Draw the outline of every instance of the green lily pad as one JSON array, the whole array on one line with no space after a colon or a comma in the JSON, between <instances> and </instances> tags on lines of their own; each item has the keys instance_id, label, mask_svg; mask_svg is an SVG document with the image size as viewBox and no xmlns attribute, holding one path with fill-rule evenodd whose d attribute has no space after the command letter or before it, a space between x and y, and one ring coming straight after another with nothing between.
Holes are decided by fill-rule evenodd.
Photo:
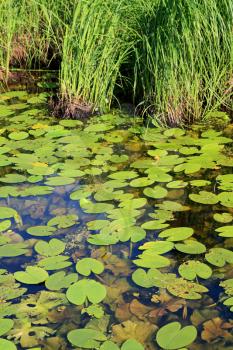
<instances>
[{"instance_id":1,"label":"green lily pad","mask_svg":"<svg viewBox=\"0 0 233 350\"><path fill-rule=\"evenodd\" d=\"M176 227L178 228L173 228L167 229L161 232L159 235L160 238L165 238L169 241L176 242L174 241L178 241L185 240L193 235L194 231L192 228L186 227Z\"/></svg>"},{"instance_id":2,"label":"green lily pad","mask_svg":"<svg viewBox=\"0 0 233 350\"><path fill-rule=\"evenodd\" d=\"M233 220L233 216L229 213L225 212L227 213L215 213L213 216L214 220L221 223L228 223L232 221Z\"/></svg>"},{"instance_id":3,"label":"green lily pad","mask_svg":"<svg viewBox=\"0 0 233 350\"><path fill-rule=\"evenodd\" d=\"M118 172L110 174L108 177L112 179L123 180L127 180L132 179L139 176L137 172L133 171L118 171Z\"/></svg>"},{"instance_id":4,"label":"green lily pad","mask_svg":"<svg viewBox=\"0 0 233 350\"><path fill-rule=\"evenodd\" d=\"M150 187L144 189L143 193L147 196L152 198L159 199L166 197L168 193L168 191L164 188L160 186L155 186L154 188L150 188Z\"/></svg>"},{"instance_id":5,"label":"green lily pad","mask_svg":"<svg viewBox=\"0 0 233 350\"><path fill-rule=\"evenodd\" d=\"M48 242L44 241L40 241L36 243L35 248L36 252L41 255L49 257L58 255L62 253L65 249L65 243L58 239L52 239Z\"/></svg>"},{"instance_id":6,"label":"green lily pad","mask_svg":"<svg viewBox=\"0 0 233 350\"><path fill-rule=\"evenodd\" d=\"M11 319L0 319L0 336L1 336L5 334L11 329L12 329L13 325L14 325L14 321Z\"/></svg>"},{"instance_id":7,"label":"green lily pad","mask_svg":"<svg viewBox=\"0 0 233 350\"><path fill-rule=\"evenodd\" d=\"M56 216L56 217L49 220L47 224L49 226L56 226L59 228L67 228L72 226L76 224L78 219L78 216L73 214L69 214L71 215L64 215Z\"/></svg>"},{"instance_id":8,"label":"green lily pad","mask_svg":"<svg viewBox=\"0 0 233 350\"><path fill-rule=\"evenodd\" d=\"M149 178L150 177L140 177L142 178L138 178L131 181L130 184L131 187L144 187L152 185L155 181L154 180Z\"/></svg>"},{"instance_id":9,"label":"green lily pad","mask_svg":"<svg viewBox=\"0 0 233 350\"><path fill-rule=\"evenodd\" d=\"M84 304L86 300L89 300L91 303L96 304L100 303L106 296L106 290L105 286L98 282L94 280L87 279L83 279L75 283L68 288L66 295L68 300L72 303L76 305L80 305Z\"/></svg>"},{"instance_id":10,"label":"green lily pad","mask_svg":"<svg viewBox=\"0 0 233 350\"><path fill-rule=\"evenodd\" d=\"M159 330L156 335L156 340L158 344L162 349L171 350L175 350L180 349L193 343L195 340L197 336L197 331L195 327L191 325L192 326L186 326L182 328L181 324L178 322L172 322L168 324L159 329Z\"/></svg>"},{"instance_id":11,"label":"green lily pad","mask_svg":"<svg viewBox=\"0 0 233 350\"><path fill-rule=\"evenodd\" d=\"M58 176L53 176L55 177L51 177L46 180L48 181L45 181L45 184L49 186L62 186L69 185L75 182L75 180L74 178ZM38 176L38 173L37 174Z\"/></svg>"},{"instance_id":12,"label":"green lily pad","mask_svg":"<svg viewBox=\"0 0 233 350\"><path fill-rule=\"evenodd\" d=\"M13 140L23 140L29 137L29 134L26 132L22 131L20 132L13 132L9 134L9 138Z\"/></svg>"},{"instance_id":13,"label":"green lily pad","mask_svg":"<svg viewBox=\"0 0 233 350\"><path fill-rule=\"evenodd\" d=\"M10 244L5 244L0 246L0 257L14 257L24 255L27 253L28 253L27 244L23 243L8 243Z\"/></svg>"},{"instance_id":14,"label":"green lily pad","mask_svg":"<svg viewBox=\"0 0 233 350\"><path fill-rule=\"evenodd\" d=\"M56 256L48 257L43 259L38 262L38 265L46 270L57 270L65 268L72 265L72 262L69 261L69 256L66 256L58 255Z\"/></svg>"},{"instance_id":15,"label":"green lily pad","mask_svg":"<svg viewBox=\"0 0 233 350\"><path fill-rule=\"evenodd\" d=\"M210 263L215 266L221 267L225 266L226 263L233 264L233 252L227 249L221 248L213 248L205 255L205 259Z\"/></svg>"},{"instance_id":16,"label":"green lily pad","mask_svg":"<svg viewBox=\"0 0 233 350\"><path fill-rule=\"evenodd\" d=\"M160 268L165 267L170 265L170 260L167 258L156 253L152 251L144 251L139 257L141 258L139 259L133 260L133 263L138 266L148 268Z\"/></svg>"},{"instance_id":17,"label":"green lily pad","mask_svg":"<svg viewBox=\"0 0 233 350\"><path fill-rule=\"evenodd\" d=\"M188 280L181 278L170 279L167 282L167 283L166 287L169 292L170 293L175 296L178 297L190 300L196 300L201 299L202 295L200 294L208 291L208 289L202 285L191 281L186 281Z\"/></svg>"},{"instance_id":18,"label":"green lily pad","mask_svg":"<svg viewBox=\"0 0 233 350\"><path fill-rule=\"evenodd\" d=\"M67 274L63 271L59 271L49 276L49 278L45 281L45 285L47 289L54 291L58 291L62 289L66 289L69 288L70 285L78 281L78 274L76 273L72 273L65 275Z\"/></svg>"},{"instance_id":19,"label":"green lily pad","mask_svg":"<svg viewBox=\"0 0 233 350\"><path fill-rule=\"evenodd\" d=\"M164 254L172 250L174 246L174 244L173 242L165 241L150 241L152 242L147 242L143 244L143 245L139 247L139 250L147 250L155 252L157 254Z\"/></svg>"},{"instance_id":20,"label":"green lily pad","mask_svg":"<svg viewBox=\"0 0 233 350\"><path fill-rule=\"evenodd\" d=\"M120 347L116 344L110 340L105 341L100 347L99 350L120 350Z\"/></svg>"},{"instance_id":21,"label":"green lily pad","mask_svg":"<svg viewBox=\"0 0 233 350\"><path fill-rule=\"evenodd\" d=\"M106 336L101 332L97 330L93 329L83 328L85 329L79 329L70 331L67 336L68 339L71 344L80 348L87 349L98 349L100 345L100 342L107 340Z\"/></svg>"},{"instance_id":22,"label":"green lily pad","mask_svg":"<svg viewBox=\"0 0 233 350\"><path fill-rule=\"evenodd\" d=\"M174 181L167 183L167 188L177 189L186 187L188 184L189 183L182 181L184 180L178 180Z\"/></svg>"},{"instance_id":23,"label":"green lily pad","mask_svg":"<svg viewBox=\"0 0 233 350\"><path fill-rule=\"evenodd\" d=\"M212 269L207 265L198 261L190 260L185 262L179 266L179 274L183 277L189 280L193 280L197 277L204 278L202 279L207 279L211 277L212 273Z\"/></svg>"},{"instance_id":24,"label":"green lily pad","mask_svg":"<svg viewBox=\"0 0 233 350\"><path fill-rule=\"evenodd\" d=\"M217 195L213 193L205 191L202 191L198 193L200 194L190 194L189 197L192 201L203 204L211 205L215 204L219 202L219 199Z\"/></svg>"},{"instance_id":25,"label":"green lily pad","mask_svg":"<svg viewBox=\"0 0 233 350\"><path fill-rule=\"evenodd\" d=\"M0 348L6 350L17 350L17 347L16 346L12 341L0 338Z\"/></svg>"},{"instance_id":26,"label":"green lily pad","mask_svg":"<svg viewBox=\"0 0 233 350\"><path fill-rule=\"evenodd\" d=\"M231 226L226 226L220 227L215 230L215 231L220 233L219 234L220 237L231 238L233 237L233 225Z\"/></svg>"},{"instance_id":27,"label":"green lily pad","mask_svg":"<svg viewBox=\"0 0 233 350\"><path fill-rule=\"evenodd\" d=\"M104 270L104 266L102 262L92 258L83 258L77 262L76 267L77 272L85 276L89 276L92 272L96 274L101 274Z\"/></svg>"},{"instance_id":28,"label":"green lily pad","mask_svg":"<svg viewBox=\"0 0 233 350\"><path fill-rule=\"evenodd\" d=\"M17 211L11 208L7 207L0 207L0 219L6 219L14 217L12 218L14 218L18 216L18 215Z\"/></svg>"},{"instance_id":29,"label":"green lily pad","mask_svg":"<svg viewBox=\"0 0 233 350\"><path fill-rule=\"evenodd\" d=\"M220 202L220 204L224 206L229 208L233 208L233 191L229 192L222 192L218 194L218 199Z\"/></svg>"},{"instance_id":30,"label":"green lily pad","mask_svg":"<svg viewBox=\"0 0 233 350\"><path fill-rule=\"evenodd\" d=\"M40 226L32 226L30 227L26 230L28 234L35 236L49 236L53 234L56 230L56 228L48 226L42 225Z\"/></svg>"},{"instance_id":31,"label":"green lily pad","mask_svg":"<svg viewBox=\"0 0 233 350\"><path fill-rule=\"evenodd\" d=\"M148 221L141 225L143 226L140 226L144 229L149 230L156 230L163 229L170 226L166 222L165 224L163 220L150 220L152 221Z\"/></svg>"},{"instance_id":32,"label":"green lily pad","mask_svg":"<svg viewBox=\"0 0 233 350\"><path fill-rule=\"evenodd\" d=\"M121 350L144 350L144 346L134 339L129 339L125 341L122 345ZM108 349L111 350L113 349Z\"/></svg>"},{"instance_id":33,"label":"green lily pad","mask_svg":"<svg viewBox=\"0 0 233 350\"><path fill-rule=\"evenodd\" d=\"M26 181L27 180L26 176L18 174L6 174L5 177L1 177L0 180L1 182L8 183L22 183Z\"/></svg>"},{"instance_id":34,"label":"green lily pad","mask_svg":"<svg viewBox=\"0 0 233 350\"><path fill-rule=\"evenodd\" d=\"M14 276L16 280L22 283L29 284L39 284L44 282L48 277L48 273L43 269L39 267L33 266L28 266L25 271L19 271L14 273Z\"/></svg>"},{"instance_id":35,"label":"green lily pad","mask_svg":"<svg viewBox=\"0 0 233 350\"><path fill-rule=\"evenodd\" d=\"M201 254L207 251L205 245L197 241L193 240L186 240L182 243L179 243L175 244L175 248L179 251L188 254Z\"/></svg>"}]
</instances>

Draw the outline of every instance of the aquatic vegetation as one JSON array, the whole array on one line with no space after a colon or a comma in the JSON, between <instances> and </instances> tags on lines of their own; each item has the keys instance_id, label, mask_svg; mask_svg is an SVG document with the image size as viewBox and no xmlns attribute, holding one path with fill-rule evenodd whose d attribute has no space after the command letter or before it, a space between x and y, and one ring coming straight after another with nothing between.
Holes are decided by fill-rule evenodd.
<instances>
[{"instance_id":1,"label":"aquatic vegetation","mask_svg":"<svg viewBox=\"0 0 233 350\"><path fill-rule=\"evenodd\" d=\"M37 99L38 95L14 91L2 93L0 98L5 104L1 111L0 150L1 157L0 196L0 345L10 349L48 348L52 350L77 348L84 349L116 350L171 349L177 350L191 348L207 350L211 347L217 350L233 344L231 312L233 307L233 283L231 268L233 263L232 240L232 158L228 153L232 146L232 139L222 132L209 129L184 130L177 128L165 129L153 127L144 127L141 119L134 119L135 126L131 127L133 121L118 113L92 117L89 121L57 120L47 116L44 99ZM131 149L132 141L141 145L140 149Z\"/></svg>"}]
</instances>

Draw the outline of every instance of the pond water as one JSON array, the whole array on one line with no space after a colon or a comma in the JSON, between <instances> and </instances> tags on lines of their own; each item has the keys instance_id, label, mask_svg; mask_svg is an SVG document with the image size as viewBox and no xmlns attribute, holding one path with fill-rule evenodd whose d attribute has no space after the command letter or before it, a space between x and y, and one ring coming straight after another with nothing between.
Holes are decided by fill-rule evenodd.
<instances>
[{"instance_id":1,"label":"pond water","mask_svg":"<svg viewBox=\"0 0 233 350\"><path fill-rule=\"evenodd\" d=\"M11 91L0 94L0 182L0 257L1 261L0 280L0 349L12 350L16 349L53 350L84 349L119 350L188 349L192 350L233 349L232 319L233 301L233 175L232 140L229 134L196 126L186 131L178 128L162 129L144 126L141 119L129 117L119 112L91 118L88 122L69 120L56 120L48 115L46 103L47 93L31 94L25 91Z\"/></svg>"}]
</instances>

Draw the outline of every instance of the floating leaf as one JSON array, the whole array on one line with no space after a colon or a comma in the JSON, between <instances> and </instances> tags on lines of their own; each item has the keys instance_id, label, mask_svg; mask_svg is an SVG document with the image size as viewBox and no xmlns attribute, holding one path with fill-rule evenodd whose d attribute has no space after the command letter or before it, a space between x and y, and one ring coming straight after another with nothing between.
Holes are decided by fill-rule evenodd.
<instances>
[{"instance_id":1,"label":"floating leaf","mask_svg":"<svg viewBox=\"0 0 233 350\"><path fill-rule=\"evenodd\" d=\"M0 338L0 348L6 350L17 350L17 348L15 344L11 341L4 339Z\"/></svg>"},{"instance_id":2,"label":"floating leaf","mask_svg":"<svg viewBox=\"0 0 233 350\"><path fill-rule=\"evenodd\" d=\"M143 244L143 245L138 248L141 250L147 250L152 251L158 254L163 254L168 252L172 250L174 246L174 243L167 241L150 241L152 242L147 242Z\"/></svg>"},{"instance_id":3,"label":"floating leaf","mask_svg":"<svg viewBox=\"0 0 233 350\"><path fill-rule=\"evenodd\" d=\"M0 246L0 257L14 257L22 255L26 255L24 254L28 253L27 246L25 243L8 243L10 244L5 244Z\"/></svg>"},{"instance_id":4,"label":"floating leaf","mask_svg":"<svg viewBox=\"0 0 233 350\"><path fill-rule=\"evenodd\" d=\"M19 271L14 273L14 276L16 280L22 283L29 284L39 284L45 281L48 277L48 273L43 269L39 267L32 266L28 266L25 271Z\"/></svg>"},{"instance_id":5,"label":"floating leaf","mask_svg":"<svg viewBox=\"0 0 233 350\"><path fill-rule=\"evenodd\" d=\"M69 261L69 256L66 256L58 255L56 256L48 257L43 259L38 262L38 265L46 270L56 270L65 268L73 264Z\"/></svg>"},{"instance_id":6,"label":"floating leaf","mask_svg":"<svg viewBox=\"0 0 233 350\"><path fill-rule=\"evenodd\" d=\"M221 223L228 223L232 221L233 220L233 216L229 213L225 212L227 213L215 213L213 216L214 220Z\"/></svg>"},{"instance_id":7,"label":"floating leaf","mask_svg":"<svg viewBox=\"0 0 233 350\"><path fill-rule=\"evenodd\" d=\"M9 134L9 138L13 140L23 140L27 138L28 138L29 134L26 132L23 131L19 132L13 132Z\"/></svg>"},{"instance_id":8,"label":"floating leaf","mask_svg":"<svg viewBox=\"0 0 233 350\"><path fill-rule=\"evenodd\" d=\"M95 349L99 348L100 344L100 342L107 340L106 336L101 332L97 330L93 329L83 328L85 329L79 329L70 331L67 336L68 339L70 343L74 346L76 346L85 349Z\"/></svg>"},{"instance_id":9,"label":"floating leaf","mask_svg":"<svg viewBox=\"0 0 233 350\"><path fill-rule=\"evenodd\" d=\"M205 255L205 259L210 263L215 266L221 267L225 266L226 263L233 264L233 252L227 249L221 248L213 248Z\"/></svg>"},{"instance_id":10,"label":"floating leaf","mask_svg":"<svg viewBox=\"0 0 233 350\"><path fill-rule=\"evenodd\" d=\"M189 197L192 201L203 204L207 204L210 205L218 203L219 199L217 195L213 193L205 191L202 191L198 193L200 194L190 194Z\"/></svg>"},{"instance_id":11,"label":"floating leaf","mask_svg":"<svg viewBox=\"0 0 233 350\"><path fill-rule=\"evenodd\" d=\"M88 279L84 279L75 283L68 288L66 295L69 301L74 304L79 305L80 305L84 304L86 300L89 300L91 303L96 304L100 303L106 296L106 288L100 283L93 280Z\"/></svg>"},{"instance_id":12,"label":"floating leaf","mask_svg":"<svg viewBox=\"0 0 233 350\"><path fill-rule=\"evenodd\" d=\"M72 226L76 224L78 219L78 216L73 214L69 214L71 215L64 215L56 216L56 217L49 220L47 224L49 226L56 226L59 228L67 228Z\"/></svg>"},{"instance_id":13,"label":"floating leaf","mask_svg":"<svg viewBox=\"0 0 233 350\"><path fill-rule=\"evenodd\" d=\"M131 187L144 187L152 185L155 181L151 179L148 177L140 177L142 178L138 178L131 181L130 184Z\"/></svg>"},{"instance_id":14,"label":"floating leaf","mask_svg":"<svg viewBox=\"0 0 233 350\"><path fill-rule=\"evenodd\" d=\"M64 271L59 271L49 276L49 278L45 281L45 285L47 289L54 291L56 291L60 290L64 288L68 289L70 285L78 281L78 277L77 273L66 274Z\"/></svg>"},{"instance_id":15,"label":"floating leaf","mask_svg":"<svg viewBox=\"0 0 233 350\"><path fill-rule=\"evenodd\" d=\"M208 291L208 289L202 285L189 281L186 280L182 278L176 278L169 282L166 287L169 292L173 295L177 297L184 298L184 299L197 300L201 298L201 294L199 293L204 293Z\"/></svg>"},{"instance_id":16,"label":"floating leaf","mask_svg":"<svg viewBox=\"0 0 233 350\"><path fill-rule=\"evenodd\" d=\"M133 260L133 263L138 266L148 268L160 268L165 267L170 265L170 260L167 258L155 253L156 252L150 251L144 251L139 257L141 258L139 259Z\"/></svg>"},{"instance_id":17,"label":"floating leaf","mask_svg":"<svg viewBox=\"0 0 233 350\"><path fill-rule=\"evenodd\" d=\"M35 246L35 249L38 254L49 257L50 256L55 256L61 254L65 249L65 243L60 240L56 239L52 239L48 242L42 241L37 242Z\"/></svg>"},{"instance_id":18,"label":"floating leaf","mask_svg":"<svg viewBox=\"0 0 233 350\"><path fill-rule=\"evenodd\" d=\"M7 207L0 207L0 219L6 219L14 217L12 218L14 218L18 216L18 215L17 211L11 208Z\"/></svg>"},{"instance_id":19,"label":"floating leaf","mask_svg":"<svg viewBox=\"0 0 233 350\"><path fill-rule=\"evenodd\" d=\"M27 233L34 236L49 236L53 234L56 230L56 228L48 226L32 226L27 229Z\"/></svg>"},{"instance_id":20,"label":"floating leaf","mask_svg":"<svg viewBox=\"0 0 233 350\"><path fill-rule=\"evenodd\" d=\"M212 272L211 268L207 265L198 261L190 260L185 262L179 266L179 274L183 277L189 280L193 280L197 277L204 278L202 279L207 279L211 277L212 273Z\"/></svg>"},{"instance_id":21,"label":"floating leaf","mask_svg":"<svg viewBox=\"0 0 233 350\"><path fill-rule=\"evenodd\" d=\"M160 238L165 238L169 241L173 241L171 242L185 240L193 235L194 231L192 228L186 227L176 227L178 228L173 228L167 229L161 232L159 235Z\"/></svg>"},{"instance_id":22,"label":"floating leaf","mask_svg":"<svg viewBox=\"0 0 233 350\"><path fill-rule=\"evenodd\" d=\"M231 226L226 226L220 227L215 230L215 231L220 233L219 234L220 237L231 238L233 237L233 225Z\"/></svg>"},{"instance_id":23,"label":"floating leaf","mask_svg":"<svg viewBox=\"0 0 233 350\"><path fill-rule=\"evenodd\" d=\"M75 182L75 179L73 178L58 176L53 176L55 177L51 177L46 180L48 181L45 181L45 184L49 186L62 186L69 185ZM37 175L39 175L38 173L37 171Z\"/></svg>"},{"instance_id":24,"label":"floating leaf","mask_svg":"<svg viewBox=\"0 0 233 350\"><path fill-rule=\"evenodd\" d=\"M156 186L153 188L145 188L143 192L146 196L157 199L160 199L166 197L168 193L168 191L164 188L160 186Z\"/></svg>"},{"instance_id":25,"label":"floating leaf","mask_svg":"<svg viewBox=\"0 0 233 350\"><path fill-rule=\"evenodd\" d=\"M0 319L0 336L1 336L7 333L13 326L14 325L14 321L11 319Z\"/></svg>"},{"instance_id":26,"label":"floating leaf","mask_svg":"<svg viewBox=\"0 0 233 350\"><path fill-rule=\"evenodd\" d=\"M159 330L156 335L156 340L159 345L162 349L171 350L181 349L181 348L189 345L193 343L195 340L197 336L197 331L195 327L193 326L186 326L182 328L181 324L178 322L172 322L168 324L159 329Z\"/></svg>"},{"instance_id":27,"label":"floating leaf","mask_svg":"<svg viewBox=\"0 0 233 350\"><path fill-rule=\"evenodd\" d=\"M144 350L144 348L139 342L134 339L129 339L125 341L122 345L121 350Z\"/></svg>"},{"instance_id":28,"label":"floating leaf","mask_svg":"<svg viewBox=\"0 0 233 350\"><path fill-rule=\"evenodd\" d=\"M175 244L175 247L177 250L187 254L201 254L207 251L205 245L197 241L193 240L186 240L182 243L179 243Z\"/></svg>"},{"instance_id":29,"label":"floating leaf","mask_svg":"<svg viewBox=\"0 0 233 350\"><path fill-rule=\"evenodd\" d=\"M101 274L104 270L104 266L102 262L92 258L83 258L77 262L76 267L77 272L85 276L89 276L92 272L96 274Z\"/></svg>"}]
</instances>

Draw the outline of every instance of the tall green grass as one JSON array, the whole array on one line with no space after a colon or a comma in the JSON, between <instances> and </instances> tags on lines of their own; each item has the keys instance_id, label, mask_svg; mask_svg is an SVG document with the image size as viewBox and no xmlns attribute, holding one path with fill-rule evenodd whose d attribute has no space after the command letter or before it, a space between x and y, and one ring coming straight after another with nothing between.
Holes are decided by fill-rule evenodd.
<instances>
[{"instance_id":1,"label":"tall green grass","mask_svg":"<svg viewBox=\"0 0 233 350\"><path fill-rule=\"evenodd\" d=\"M76 104L82 106L88 106L92 111L97 109L104 111L109 109L114 98L114 92L116 84L120 84L121 79L120 68L125 61L132 44L129 40L126 40L126 27L127 23L123 21L123 13L128 10L123 1L107 0L103 2L102 0L81 0L77 2L71 24L67 25L66 32L64 37L62 58L60 78L62 98L72 104Z\"/></svg>"},{"instance_id":2,"label":"tall green grass","mask_svg":"<svg viewBox=\"0 0 233 350\"><path fill-rule=\"evenodd\" d=\"M0 2L0 67L5 70L7 76L10 66L17 66L27 68L39 68L44 65L49 66L50 62L61 54L62 50L63 38L66 22L70 20L73 5L71 0L66 1L58 0L5 0Z\"/></svg>"},{"instance_id":3,"label":"tall green grass","mask_svg":"<svg viewBox=\"0 0 233 350\"><path fill-rule=\"evenodd\" d=\"M233 2L229 0L141 0L141 14L138 20L138 40L135 46L135 71L134 90L136 98L145 112L148 112L160 122L178 123L198 119L205 115L206 111L216 109L224 104L229 105L232 91L227 82L232 78L233 52Z\"/></svg>"}]
</instances>

